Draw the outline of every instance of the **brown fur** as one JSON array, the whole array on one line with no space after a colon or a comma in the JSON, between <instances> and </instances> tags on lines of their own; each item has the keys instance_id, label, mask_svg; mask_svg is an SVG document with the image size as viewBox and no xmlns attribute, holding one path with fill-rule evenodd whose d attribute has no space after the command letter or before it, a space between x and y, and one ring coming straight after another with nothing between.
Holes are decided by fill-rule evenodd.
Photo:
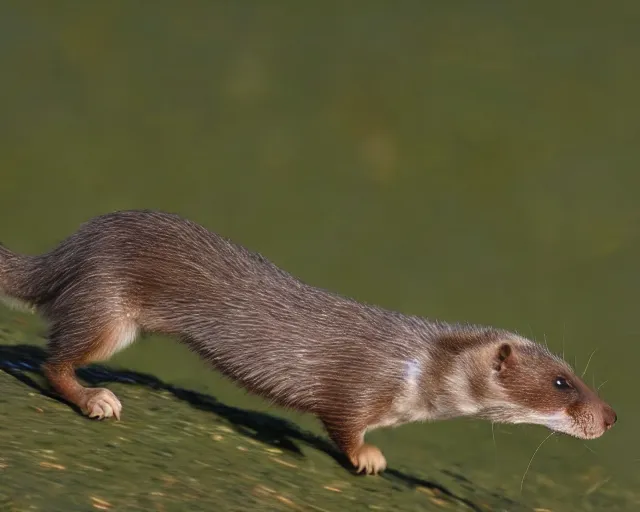
<instances>
[{"instance_id":1,"label":"brown fur","mask_svg":"<svg viewBox=\"0 0 640 512\"><path fill-rule=\"evenodd\" d=\"M88 222L51 252L40 256L20 256L0 246L0 291L34 305L50 322L49 355L45 370L50 383L60 394L92 417L120 415L120 404L109 390L83 388L74 376L74 368L98 360L104 360L133 341L138 331L156 332L176 336L230 379L275 403L318 415L331 437L359 469L371 472L382 470L387 462L377 448L363 444L364 433L375 427L471 414L496 421L540 423L583 438L598 437L615 422L615 414L559 359L537 344L503 330L463 325L450 325L377 308L304 284L263 257L174 214L147 211L129 211L103 215ZM554 389L554 380L561 374L571 382L571 391Z\"/></svg>"}]
</instances>

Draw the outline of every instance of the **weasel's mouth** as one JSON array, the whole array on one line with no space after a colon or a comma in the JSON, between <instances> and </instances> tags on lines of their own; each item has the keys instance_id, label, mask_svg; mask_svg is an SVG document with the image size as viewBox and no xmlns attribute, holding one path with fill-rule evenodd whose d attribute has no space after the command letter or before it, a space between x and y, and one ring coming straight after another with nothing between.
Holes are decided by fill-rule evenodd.
<instances>
[{"instance_id":1,"label":"weasel's mouth","mask_svg":"<svg viewBox=\"0 0 640 512\"><path fill-rule=\"evenodd\" d=\"M591 430L586 429L572 418L568 417L566 422L560 426L558 423L546 425L553 433L575 438L582 440L590 440L599 438L607 431L603 428L599 433L595 429Z\"/></svg>"},{"instance_id":2,"label":"weasel's mouth","mask_svg":"<svg viewBox=\"0 0 640 512\"><path fill-rule=\"evenodd\" d=\"M550 430L555 434L561 436L583 440L587 440L594 439L600 436L593 436L587 435L583 432L575 431L574 430L570 431L562 430L551 428Z\"/></svg>"},{"instance_id":3,"label":"weasel's mouth","mask_svg":"<svg viewBox=\"0 0 640 512\"><path fill-rule=\"evenodd\" d=\"M553 429L551 429L555 434L559 434L578 439L583 440L591 440L596 439L602 436L604 432L600 433L586 433L582 431L574 431L570 432Z\"/></svg>"},{"instance_id":4,"label":"weasel's mouth","mask_svg":"<svg viewBox=\"0 0 640 512\"><path fill-rule=\"evenodd\" d=\"M515 424L537 424L545 427L557 434L561 434L583 440L589 440L601 437L607 429L603 426L599 430L595 419L587 417L583 418L573 416L562 410L552 413L547 413L543 414L536 411L529 410L522 408L508 408L500 409L496 408L485 411L485 417L494 421Z\"/></svg>"}]
</instances>

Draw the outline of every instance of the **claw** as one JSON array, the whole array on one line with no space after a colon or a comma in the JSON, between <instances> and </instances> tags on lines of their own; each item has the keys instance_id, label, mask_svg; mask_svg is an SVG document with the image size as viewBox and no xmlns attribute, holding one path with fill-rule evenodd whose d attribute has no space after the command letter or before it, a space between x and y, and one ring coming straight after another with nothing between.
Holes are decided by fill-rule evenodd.
<instances>
[{"instance_id":1,"label":"claw","mask_svg":"<svg viewBox=\"0 0 640 512\"><path fill-rule=\"evenodd\" d=\"M368 475L376 474L382 471L386 468L386 460L379 449L375 446L364 444L358 450L351 458L358 474L363 472Z\"/></svg>"},{"instance_id":2,"label":"claw","mask_svg":"<svg viewBox=\"0 0 640 512\"><path fill-rule=\"evenodd\" d=\"M100 420L114 416L119 421L122 407L120 402L112 392L103 388L99 388L88 391L89 396L83 409L83 411L88 417Z\"/></svg>"}]
</instances>

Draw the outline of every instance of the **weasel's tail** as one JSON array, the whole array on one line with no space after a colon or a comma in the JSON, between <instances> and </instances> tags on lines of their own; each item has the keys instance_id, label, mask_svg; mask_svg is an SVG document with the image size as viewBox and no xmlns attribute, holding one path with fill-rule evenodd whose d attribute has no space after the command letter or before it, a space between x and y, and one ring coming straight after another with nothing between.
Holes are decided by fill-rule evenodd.
<instances>
[{"instance_id":1,"label":"weasel's tail","mask_svg":"<svg viewBox=\"0 0 640 512\"><path fill-rule=\"evenodd\" d=\"M38 276L39 272L38 258L30 256L21 255L13 252L0 244L0 295L33 305L38 302L41 294Z\"/></svg>"}]
</instances>

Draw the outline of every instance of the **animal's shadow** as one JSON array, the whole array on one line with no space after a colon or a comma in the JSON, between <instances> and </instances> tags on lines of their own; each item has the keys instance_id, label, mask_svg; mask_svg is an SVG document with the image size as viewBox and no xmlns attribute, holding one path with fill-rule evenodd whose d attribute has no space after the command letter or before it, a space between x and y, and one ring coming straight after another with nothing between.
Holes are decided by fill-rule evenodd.
<instances>
[{"instance_id":1,"label":"animal's shadow","mask_svg":"<svg viewBox=\"0 0 640 512\"><path fill-rule=\"evenodd\" d=\"M164 382L152 375L128 370L115 370L99 365L91 365L77 371L78 376L92 387L108 383L119 383L146 387L155 390L163 390L199 409L212 413L224 419L234 426L237 431L244 435L287 451L298 456L303 456L298 444L301 443L328 454L345 469L355 475L353 468L345 456L326 439L315 434L301 429L289 421L266 413L248 410L226 405L210 395L172 385ZM46 353L42 348L32 345L0 345L0 368L15 378L42 394L63 402L63 400L28 374L30 373L42 374L40 368L45 359ZM481 512L482 508L471 500L458 495L443 485L436 482L417 477L389 467L382 476L406 488L426 488L445 498L465 505L471 510ZM455 476L470 493L476 493L480 490L461 475ZM516 503L499 494L488 492L492 498L509 505L511 511Z\"/></svg>"}]
</instances>

